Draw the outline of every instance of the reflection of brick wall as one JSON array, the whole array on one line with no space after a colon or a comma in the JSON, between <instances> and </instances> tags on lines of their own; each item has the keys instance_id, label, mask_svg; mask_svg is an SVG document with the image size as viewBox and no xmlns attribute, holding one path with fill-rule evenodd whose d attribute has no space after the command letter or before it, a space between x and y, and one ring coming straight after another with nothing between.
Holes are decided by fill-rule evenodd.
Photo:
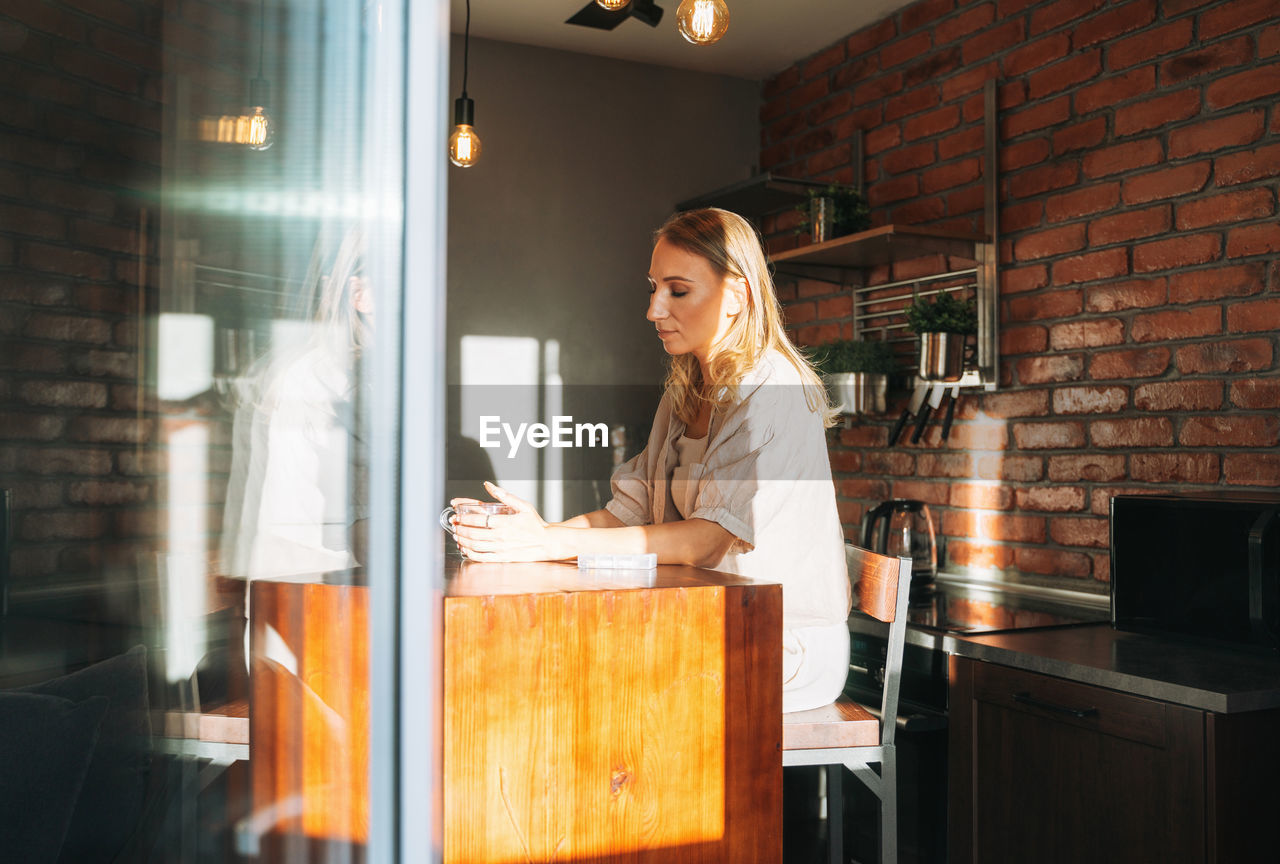
<instances>
[{"instance_id":1,"label":"reflection of brick wall","mask_svg":"<svg viewBox=\"0 0 1280 864\"><path fill-rule=\"evenodd\" d=\"M3 333L4 390L0 392L0 484L13 488L16 532L12 564L15 590L98 574L120 559L133 558L128 546L131 514L155 504L154 466L142 449L156 434L152 420L138 421L139 231L145 191L158 187L160 151L158 8L154 3L81 1L62 6L40 3L9 4L0 14L4 46L0 50L7 126L0 152L0 258L7 269L0 290L0 329Z\"/></svg>"},{"instance_id":2,"label":"reflection of brick wall","mask_svg":"<svg viewBox=\"0 0 1280 864\"><path fill-rule=\"evenodd\" d=\"M831 449L846 523L855 523L869 503L892 495L927 500L950 543L952 562L1075 579L1108 579L1107 501L1113 492L1280 487L1280 377L1275 344L1280 322L1280 232L1275 198L1280 165L1280 30L1274 2L1010 0L978 3L923 0L780 72L763 87L761 168L785 175L851 181L851 132L864 130L866 187L874 221L974 229L982 224L982 83L993 76L1000 84L1001 392L965 397L950 441L943 445L934 426L918 444L887 449L888 418L863 420L837 435ZM810 344L850 332L850 302L826 284L808 281L781 286L789 324L799 341ZM793 213L766 224L774 251L795 246ZM904 273L872 272L878 282Z\"/></svg>"},{"instance_id":3,"label":"reflection of brick wall","mask_svg":"<svg viewBox=\"0 0 1280 864\"><path fill-rule=\"evenodd\" d=\"M65 580L111 582L114 571L132 577L139 552L163 532L161 479L167 465L154 408L140 384L139 353L147 353L138 309L155 312L162 117L162 68L192 69L240 41L229 36L234 21L219 4L183 3L183 21L164 19L162 0L70 0L64 3L21 2L0 8L0 96L5 116L0 153L0 486L13 488L15 537L12 565L15 593ZM138 273L144 207L147 211L146 250L150 262L144 279ZM224 27L222 43L200 29ZM162 57L162 31L171 44L167 58Z\"/></svg>"}]
</instances>

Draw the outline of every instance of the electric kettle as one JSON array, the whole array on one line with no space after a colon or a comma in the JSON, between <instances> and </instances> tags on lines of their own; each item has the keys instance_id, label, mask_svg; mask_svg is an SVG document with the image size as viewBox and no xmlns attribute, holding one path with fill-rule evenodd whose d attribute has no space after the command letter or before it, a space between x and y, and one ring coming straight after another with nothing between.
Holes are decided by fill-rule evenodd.
<instances>
[{"instance_id":1,"label":"electric kettle","mask_svg":"<svg viewBox=\"0 0 1280 864\"><path fill-rule=\"evenodd\" d=\"M894 499L878 504L864 515L861 528L862 546L874 552L912 559L912 592L933 583L937 570L937 552L934 526L927 505L922 501L910 499Z\"/></svg>"}]
</instances>

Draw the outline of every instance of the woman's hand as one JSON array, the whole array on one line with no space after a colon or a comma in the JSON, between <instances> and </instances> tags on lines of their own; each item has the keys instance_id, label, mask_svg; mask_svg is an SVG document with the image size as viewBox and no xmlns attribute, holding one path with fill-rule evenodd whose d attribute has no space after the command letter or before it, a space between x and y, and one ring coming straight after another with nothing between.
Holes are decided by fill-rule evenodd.
<instances>
[{"instance_id":1,"label":"woman's hand","mask_svg":"<svg viewBox=\"0 0 1280 864\"><path fill-rule=\"evenodd\" d=\"M496 515L469 514L454 517L456 540L464 555L471 560L497 562L520 562L557 560L565 556L558 550L548 525L530 503L486 481L485 488L495 499L516 511L512 514Z\"/></svg>"}]
</instances>

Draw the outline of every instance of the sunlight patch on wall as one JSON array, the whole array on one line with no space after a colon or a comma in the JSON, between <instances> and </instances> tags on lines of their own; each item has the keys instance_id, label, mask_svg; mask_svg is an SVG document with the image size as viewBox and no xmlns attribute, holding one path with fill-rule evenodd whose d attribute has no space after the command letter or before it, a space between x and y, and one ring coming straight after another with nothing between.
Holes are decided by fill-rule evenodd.
<instances>
[{"instance_id":1,"label":"sunlight patch on wall","mask_svg":"<svg viewBox=\"0 0 1280 864\"><path fill-rule=\"evenodd\" d=\"M211 389L213 382L214 360L213 342L214 320L208 315L177 313L160 313L158 323L157 395L163 401L183 401Z\"/></svg>"},{"instance_id":2,"label":"sunlight patch on wall","mask_svg":"<svg viewBox=\"0 0 1280 864\"><path fill-rule=\"evenodd\" d=\"M479 418L483 416L518 417L537 417L538 403L540 347L536 337L462 336L460 346L461 434L478 442L480 438ZM511 458L501 460L495 465L497 481L503 488L528 501L537 502L538 450L523 448ZM477 489L474 497L486 497L482 489Z\"/></svg>"}]
</instances>

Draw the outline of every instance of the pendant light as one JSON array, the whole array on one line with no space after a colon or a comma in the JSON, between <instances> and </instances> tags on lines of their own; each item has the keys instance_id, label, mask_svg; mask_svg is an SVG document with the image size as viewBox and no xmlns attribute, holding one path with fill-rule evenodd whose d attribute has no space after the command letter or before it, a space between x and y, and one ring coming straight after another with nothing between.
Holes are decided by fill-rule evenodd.
<instances>
[{"instance_id":1,"label":"pendant light","mask_svg":"<svg viewBox=\"0 0 1280 864\"><path fill-rule=\"evenodd\" d=\"M631 0L595 0L598 6L610 11L618 11L628 6Z\"/></svg>"},{"instance_id":2,"label":"pendant light","mask_svg":"<svg viewBox=\"0 0 1280 864\"><path fill-rule=\"evenodd\" d=\"M262 75L265 34L265 0L260 0L260 50L257 76L250 80L249 101L249 109L238 120L238 127L235 140L246 144L250 149L261 151L270 148L274 141L274 126L267 110L270 99L270 83Z\"/></svg>"},{"instance_id":3,"label":"pendant light","mask_svg":"<svg viewBox=\"0 0 1280 864\"><path fill-rule=\"evenodd\" d=\"M448 141L448 156L453 165L464 168L472 166L478 160L481 150L481 141L474 128L474 102L467 95L467 81L469 58L469 38L470 0L466 2L466 22L464 34L464 74L461 95L455 102L455 110L454 114L455 128Z\"/></svg>"},{"instance_id":4,"label":"pendant light","mask_svg":"<svg viewBox=\"0 0 1280 864\"><path fill-rule=\"evenodd\" d=\"M709 45L719 40L729 28L729 11L724 0L683 0L677 11L677 27L683 38L696 45Z\"/></svg>"}]
</instances>

